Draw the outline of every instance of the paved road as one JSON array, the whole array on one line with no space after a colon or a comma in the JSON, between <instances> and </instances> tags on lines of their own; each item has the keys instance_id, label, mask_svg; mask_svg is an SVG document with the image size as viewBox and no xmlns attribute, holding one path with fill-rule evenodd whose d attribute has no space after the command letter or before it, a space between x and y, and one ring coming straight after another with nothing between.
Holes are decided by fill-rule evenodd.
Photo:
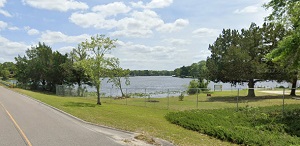
<instances>
[{"instance_id":1,"label":"paved road","mask_svg":"<svg viewBox=\"0 0 300 146\"><path fill-rule=\"evenodd\" d=\"M14 145L21 146L23 145L44 146L103 146L101 145L110 146L127 145L131 143L125 143L124 140L133 138L133 134L107 128L91 125L77 120L30 98L19 94L0 86L0 146L10 146ZM137 142L133 145L140 145L137 141L133 140L132 142Z\"/></svg>"}]
</instances>

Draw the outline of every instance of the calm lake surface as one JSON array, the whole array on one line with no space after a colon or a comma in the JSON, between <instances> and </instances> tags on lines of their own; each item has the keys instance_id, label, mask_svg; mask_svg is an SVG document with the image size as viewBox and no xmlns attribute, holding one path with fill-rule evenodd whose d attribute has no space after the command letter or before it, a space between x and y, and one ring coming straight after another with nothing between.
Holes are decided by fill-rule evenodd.
<instances>
[{"instance_id":1,"label":"calm lake surface","mask_svg":"<svg viewBox=\"0 0 300 146\"><path fill-rule=\"evenodd\" d=\"M166 76L137 76L135 77L131 77L129 78L130 82L130 85L128 86L123 85L124 88L154 88L173 89L171 88L179 89L183 89L187 88L189 84L192 79L188 78L181 78ZM286 83L286 82L279 83L275 81L266 81L262 82L257 82L254 86L259 87L272 88L281 86L288 87L290 86L290 83ZM208 86L208 88L213 89L215 84L216 85L222 85L224 90L234 89L243 88L248 88L247 82L243 85L239 85L233 86L229 83L218 83L210 82ZM102 88L112 88L113 84L109 83L108 84L106 79L105 78L102 82ZM125 82L124 80L123 83Z\"/></svg>"},{"instance_id":2,"label":"calm lake surface","mask_svg":"<svg viewBox=\"0 0 300 146\"><path fill-rule=\"evenodd\" d=\"M158 94L163 94L159 96L166 96L166 92L170 91L177 95L181 92L186 90L188 86L190 81L194 79L186 78L181 78L166 76L137 76L135 77L130 77L130 85L128 86L125 85L125 81L123 81L123 85L124 93L149 93L153 94L150 96L158 96ZM103 79L101 87L101 92L105 94L106 95L112 95L110 96L120 95L120 91L114 87L112 83L107 83L107 79ZM233 90L249 88L248 87L246 82L244 85L231 86L231 84L229 83L218 83L210 82L208 86L212 91L214 89L214 85L222 85L222 90ZM273 88L281 86L288 87L290 86L290 84L285 82L279 83L275 81L271 81L267 82L266 81L262 82L257 82L255 86L256 87ZM96 91L94 87L87 87L88 91L92 92Z\"/></svg>"}]
</instances>

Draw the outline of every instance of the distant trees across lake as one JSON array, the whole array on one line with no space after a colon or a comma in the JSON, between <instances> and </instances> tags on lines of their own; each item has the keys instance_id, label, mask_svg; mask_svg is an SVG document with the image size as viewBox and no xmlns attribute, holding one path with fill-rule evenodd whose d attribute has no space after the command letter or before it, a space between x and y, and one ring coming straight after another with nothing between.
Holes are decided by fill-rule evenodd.
<instances>
[{"instance_id":1,"label":"distant trees across lake","mask_svg":"<svg viewBox=\"0 0 300 146\"><path fill-rule=\"evenodd\" d=\"M174 71L170 71L164 70L160 71L154 70L131 70L130 72L130 76L170 76L174 75Z\"/></svg>"}]
</instances>

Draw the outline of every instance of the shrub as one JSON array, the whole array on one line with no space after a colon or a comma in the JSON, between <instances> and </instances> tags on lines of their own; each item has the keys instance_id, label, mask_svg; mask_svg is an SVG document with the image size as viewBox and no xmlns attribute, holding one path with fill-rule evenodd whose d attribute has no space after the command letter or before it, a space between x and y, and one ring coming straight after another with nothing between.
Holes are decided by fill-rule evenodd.
<instances>
[{"instance_id":1,"label":"shrub","mask_svg":"<svg viewBox=\"0 0 300 146\"><path fill-rule=\"evenodd\" d=\"M181 92L180 96L179 94L179 101L183 101L184 97L184 92Z\"/></svg>"},{"instance_id":2,"label":"shrub","mask_svg":"<svg viewBox=\"0 0 300 146\"><path fill-rule=\"evenodd\" d=\"M208 91L207 87L209 83L210 82L205 82L203 79L202 81L196 80L191 80L189 84L187 93L191 95L194 94L200 93L200 91Z\"/></svg>"},{"instance_id":3,"label":"shrub","mask_svg":"<svg viewBox=\"0 0 300 146\"><path fill-rule=\"evenodd\" d=\"M286 118L282 119L282 115L277 114L281 112L275 110L271 107L261 109L261 108L246 107L237 112L233 109L204 110L196 110L176 112L172 112L166 115L166 119L172 123L184 127L184 128L202 133L215 137L219 139L224 140L238 144L245 145L294 145L300 144L300 138L292 136L297 134L299 129L300 132L299 120L300 121L300 110L296 110L292 109L289 113L288 111ZM291 135L285 131L289 130L294 131ZM291 128L298 129L295 131ZM299 115L294 118L295 115Z\"/></svg>"},{"instance_id":4,"label":"shrub","mask_svg":"<svg viewBox=\"0 0 300 146\"><path fill-rule=\"evenodd\" d=\"M195 94L199 93L198 89L199 91L198 86L198 81L197 80L193 80L191 81L190 82L188 88L188 92L187 90L188 94L192 95L190 94Z\"/></svg>"}]
</instances>

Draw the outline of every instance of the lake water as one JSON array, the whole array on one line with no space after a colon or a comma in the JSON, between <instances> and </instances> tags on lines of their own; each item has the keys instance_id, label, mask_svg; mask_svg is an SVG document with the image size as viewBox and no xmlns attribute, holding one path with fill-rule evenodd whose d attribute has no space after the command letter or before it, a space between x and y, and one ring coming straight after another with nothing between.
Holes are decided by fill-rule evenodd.
<instances>
[{"instance_id":1,"label":"lake water","mask_svg":"<svg viewBox=\"0 0 300 146\"><path fill-rule=\"evenodd\" d=\"M131 85L127 86L124 85L125 81L123 81L123 85L124 93L145 93L149 94L150 93L152 97L156 97L160 96L165 97L167 92L169 92L175 95L177 95L181 92L186 90L188 86L190 81L194 79L186 78L181 78L165 76L137 76L135 77L130 77L130 84ZM107 79L103 79L101 87L101 92L106 94L107 95L113 96L120 95L120 91L114 87L112 83L107 83ZM233 90L249 88L248 87L246 82L244 85L231 86L231 84L229 83L218 83L210 82L208 86L212 91L214 89L214 85L222 85L222 90ZM255 87L271 88L280 87L278 86L290 87L290 84L285 82L281 83L277 83L276 81L271 81L267 82L266 81L262 82L256 82ZM88 91L96 92L95 88L91 87L87 87Z\"/></svg>"}]
</instances>

